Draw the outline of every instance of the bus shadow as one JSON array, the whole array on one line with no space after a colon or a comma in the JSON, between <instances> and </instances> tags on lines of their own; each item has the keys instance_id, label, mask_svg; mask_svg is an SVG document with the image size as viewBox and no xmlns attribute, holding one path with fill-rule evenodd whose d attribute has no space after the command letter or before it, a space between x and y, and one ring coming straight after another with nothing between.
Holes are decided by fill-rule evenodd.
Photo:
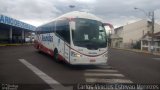
<instances>
[{"instance_id":1,"label":"bus shadow","mask_svg":"<svg viewBox=\"0 0 160 90\"><path fill-rule=\"evenodd\" d=\"M62 63L58 63L60 64L65 67L66 67L71 70L81 70L94 69L103 69L108 68L113 69L113 67L108 67L107 63L106 65L73 65L63 62Z\"/></svg>"},{"instance_id":2,"label":"bus shadow","mask_svg":"<svg viewBox=\"0 0 160 90\"><path fill-rule=\"evenodd\" d=\"M68 64L67 66L69 69L76 70L82 70L91 69L95 69L100 68L98 66L94 65L72 65Z\"/></svg>"}]
</instances>

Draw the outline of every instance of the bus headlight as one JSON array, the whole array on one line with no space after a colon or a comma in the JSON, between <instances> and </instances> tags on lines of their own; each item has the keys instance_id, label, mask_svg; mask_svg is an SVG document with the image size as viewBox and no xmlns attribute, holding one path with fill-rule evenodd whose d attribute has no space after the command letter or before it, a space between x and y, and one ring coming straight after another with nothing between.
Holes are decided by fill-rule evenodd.
<instances>
[{"instance_id":1,"label":"bus headlight","mask_svg":"<svg viewBox=\"0 0 160 90\"><path fill-rule=\"evenodd\" d=\"M83 56L73 51L71 51L71 56L76 57L81 57Z\"/></svg>"}]
</instances>

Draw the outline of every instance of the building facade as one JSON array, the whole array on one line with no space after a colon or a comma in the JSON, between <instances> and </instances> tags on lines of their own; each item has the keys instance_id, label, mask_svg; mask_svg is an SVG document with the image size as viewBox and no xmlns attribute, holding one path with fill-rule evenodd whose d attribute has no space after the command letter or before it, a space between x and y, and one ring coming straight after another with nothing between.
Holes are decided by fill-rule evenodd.
<instances>
[{"instance_id":1,"label":"building facade","mask_svg":"<svg viewBox=\"0 0 160 90\"><path fill-rule=\"evenodd\" d=\"M25 42L27 38L29 38L30 35L32 35L32 31L33 33L36 27L26 23L20 21L9 17L8 16L0 15L0 43L21 43Z\"/></svg>"},{"instance_id":2,"label":"building facade","mask_svg":"<svg viewBox=\"0 0 160 90\"><path fill-rule=\"evenodd\" d=\"M152 41L151 39L152 39L151 37L153 36L149 33L146 34L142 37L141 42L141 50L145 51L149 51L153 50L155 52L160 52L160 32L156 32L158 33L154 33L153 37L153 47L152 44L151 45Z\"/></svg>"},{"instance_id":3,"label":"building facade","mask_svg":"<svg viewBox=\"0 0 160 90\"><path fill-rule=\"evenodd\" d=\"M111 36L112 40L112 47L128 48L138 48L140 49L141 47L141 43L142 45L141 41L145 34L146 35L147 33L151 33L151 29L152 27L151 25L152 23L146 20L142 20L129 24L125 25L115 29L115 33ZM154 33L156 33L160 32L160 25L159 25L155 23L154 28ZM120 38L116 38L115 40L114 36L118 37Z\"/></svg>"}]
</instances>

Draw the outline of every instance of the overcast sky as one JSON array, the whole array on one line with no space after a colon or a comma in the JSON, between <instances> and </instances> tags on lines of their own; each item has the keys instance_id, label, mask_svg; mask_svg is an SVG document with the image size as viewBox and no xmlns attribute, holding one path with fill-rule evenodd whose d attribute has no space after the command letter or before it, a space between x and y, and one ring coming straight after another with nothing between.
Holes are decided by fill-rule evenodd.
<instances>
[{"instance_id":1,"label":"overcast sky","mask_svg":"<svg viewBox=\"0 0 160 90\"><path fill-rule=\"evenodd\" d=\"M145 13L139 10L134 10L134 7L140 8L144 10L145 10L146 13L150 12L154 10L155 12L155 21L160 24L160 0L0 0L0 14L1 14L20 20L36 26L38 26L51 20L63 14L68 12L77 10L80 11L85 11L94 14L99 17L103 19L106 22L112 23L115 27L118 27L124 25L128 23L131 23L141 19L146 19L148 18L146 14L145 16ZM73 5L76 7L74 8L69 8L69 5Z\"/></svg>"}]
</instances>

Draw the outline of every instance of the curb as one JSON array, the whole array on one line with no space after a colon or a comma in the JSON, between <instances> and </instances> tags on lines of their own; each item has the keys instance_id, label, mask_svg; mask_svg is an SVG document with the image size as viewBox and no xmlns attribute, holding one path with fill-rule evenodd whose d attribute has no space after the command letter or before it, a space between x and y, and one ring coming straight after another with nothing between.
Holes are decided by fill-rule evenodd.
<instances>
[{"instance_id":1,"label":"curb","mask_svg":"<svg viewBox=\"0 0 160 90\"><path fill-rule=\"evenodd\" d=\"M115 49L123 50L135 52L148 54L160 56L160 53L152 53L147 51L143 51L134 49L129 49L117 48L112 48Z\"/></svg>"}]
</instances>

